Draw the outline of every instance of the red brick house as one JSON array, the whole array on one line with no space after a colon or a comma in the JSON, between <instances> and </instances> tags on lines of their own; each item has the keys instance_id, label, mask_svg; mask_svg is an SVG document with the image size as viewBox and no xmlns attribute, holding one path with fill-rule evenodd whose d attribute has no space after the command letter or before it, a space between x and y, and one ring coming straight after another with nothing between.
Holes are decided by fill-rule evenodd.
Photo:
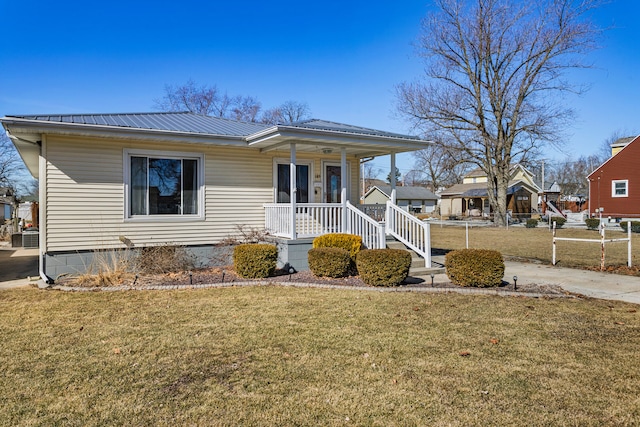
<instances>
[{"instance_id":1,"label":"red brick house","mask_svg":"<svg viewBox=\"0 0 640 427\"><path fill-rule=\"evenodd\" d=\"M625 138L620 144L614 143L612 147L612 157L605 162L588 175L589 185L589 211L591 215L598 215L600 209L603 216L615 218L631 218L640 217L640 136L633 138Z\"/></svg>"}]
</instances>

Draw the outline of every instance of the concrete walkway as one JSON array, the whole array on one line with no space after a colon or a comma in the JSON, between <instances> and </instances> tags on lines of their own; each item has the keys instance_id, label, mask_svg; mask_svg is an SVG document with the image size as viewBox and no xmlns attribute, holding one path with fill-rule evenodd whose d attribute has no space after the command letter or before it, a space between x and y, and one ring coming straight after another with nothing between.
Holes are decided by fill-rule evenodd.
<instances>
[{"instance_id":1,"label":"concrete walkway","mask_svg":"<svg viewBox=\"0 0 640 427\"><path fill-rule=\"evenodd\" d=\"M640 305L640 277L628 276L559 267L534 263L506 261L505 281L513 284L513 276L518 276L518 285L527 284L547 284L558 285L567 291L595 298L624 301ZM38 279L38 249L32 249L10 248L5 244L0 246L0 290L37 284ZM450 281L445 274L437 274L433 280L437 283ZM433 256L433 262L443 264L444 256ZM431 277L422 277L425 281L430 282Z\"/></svg>"},{"instance_id":2,"label":"concrete walkway","mask_svg":"<svg viewBox=\"0 0 640 427\"><path fill-rule=\"evenodd\" d=\"M518 276L517 285L526 284L557 285L570 292L594 298L623 301L632 303L640 304L640 277L629 276L547 265L529 262L505 261L505 275L503 280L513 284L513 277ZM439 274L434 278L435 283L450 281L445 274ZM444 256L432 256L433 263L444 264ZM430 277L421 277L425 280L430 281Z\"/></svg>"},{"instance_id":3,"label":"concrete walkway","mask_svg":"<svg viewBox=\"0 0 640 427\"><path fill-rule=\"evenodd\" d=\"M33 278L36 282L38 279L38 249L11 248L7 242L0 242L0 289L5 289L20 286L24 286L35 283L29 278Z\"/></svg>"}]
</instances>

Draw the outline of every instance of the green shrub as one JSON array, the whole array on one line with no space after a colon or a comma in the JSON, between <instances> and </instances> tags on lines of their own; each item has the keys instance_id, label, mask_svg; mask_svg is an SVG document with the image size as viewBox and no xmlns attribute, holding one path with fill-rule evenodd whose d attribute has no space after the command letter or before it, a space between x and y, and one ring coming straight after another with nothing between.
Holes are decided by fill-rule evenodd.
<instances>
[{"instance_id":1,"label":"green shrub","mask_svg":"<svg viewBox=\"0 0 640 427\"><path fill-rule=\"evenodd\" d=\"M526 228L536 228L538 224L539 221L536 219L529 218L531 219L527 219L526 224Z\"/></svg>"},{"instance_id":2,"label":"green shrub","mask_svg":"<svg viewBox=\"0 0 640 427\"><path fill-rule=\"evenodd\" d=\"M563 226L566 222L566 218L562 217L557 217L553 216L555 217L550 217L551 224L553 224L554 221L556 224L556 228L558 229L563 227Z\"/></svg>"},{"instance_id":3,"label":"green shrub","mask_svg":"<svg viewBox=\"0 0 640 427\"><path fill-rule=\"evenodd\" d=\"M313 241L312 246L314 248L327 247L340 248L349 252L351 259L355 261L355 259L358 253L362 248L362 240L361 236L343 233L331 233L316 237Z\"/></svg>"},{"instance_id":4,"label":"green shrub","mask_svg":"<svg viewBox=\"0 0 640 427\"><path fill-rule=\"evenodd\" d=\"M352 261L348 251L342 248L330 247L321 247L317 248L313 248L308 251L308 260L309 268L315 276L324 277L344 277L348 275L352 264Z\"/></svg>"},{"instance_id":5,"label":"green shrub","mask_svg":"<svg viewBox=\"0 0 640 427\"><path fill-rule=\"evenodd\" d=\"M504 261L500 252L494 250L472 249L463 249L447 253L445 257L445 266L448 277L453 283L461 286L476 287L492 287L501 285L505 269Z\"/></svg>"},{"instance_id":6,"label":"green shrub","mask_svg":"<svg viewBox=\"0 0 640 427\"><path fill-rule=\"evenodd\" d=\"M640 233L640 221L631 221L631 231L634 233ZM625 222L620 222L620 226L625 233L627 232L627 228L628 226L627 221L623 221Z\"/></svg>"},{"instance_id":7,"label":"green shrub","mask_svg":"<svg viewBox=\"0 0 640 427\"><path fill-rule=\"evenodd\" d=\"M360 251L356 258L356 263L358 272L362 280L366 283L373 286L395 286L400 284L407 278L411 262L411 254L407 251L399 249L372 249Z\"/></svg>"},{"instance_id":8,"label":"green shrub","mask_svg":"<svg viewBox=\"0 0 640 427\"><path fill-rule=\"evenodd\" d=\"M235 271L242 277L247 278L265 278L274 274L277 262L277 250L276 246L268 244L241 244L234 248L233 258Z\"/></svg>"},{"instance_id":9,"label":"green shrub","mask_svg":"<svg viewBox=\"0 0 640 427\"><path fill-rule=\"evenodd\" d=\"M591 230L596 230L599 228L600 224L600 219L598 218L586 218L585 221L586 224L588 229Z\"/></svg>"}]
</instances>

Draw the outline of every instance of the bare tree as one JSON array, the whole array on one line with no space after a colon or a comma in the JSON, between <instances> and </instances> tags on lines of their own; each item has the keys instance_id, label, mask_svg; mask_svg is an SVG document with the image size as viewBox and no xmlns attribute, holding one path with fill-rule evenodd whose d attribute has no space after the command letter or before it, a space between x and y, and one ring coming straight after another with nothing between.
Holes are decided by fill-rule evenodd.
<instances>
[{"instance_id":1,"label":"bare tree","mask_svg":"<svg viewBox=\"0 0 640 427\"><path fill-rule=\"evenodd\" d=\"M588 186L587 175L593 170L592 165L598 166L600 160L596 154L589 156L582 156L576 160L566 159L556 164L551 168L548 177L550 183L556 181L561 189L563 194L568 195L583 195L588 194Z\"/></svg>"},{"instance_id":2,"label":"bare tree","mask_svg":"<svg viewBox=\"0 0 640 427\"><path fill-rule=\"evenodd\" d=\"M15 190L17 185L16 182L16 176L23 168L22 162L14 146L4 132L0 132L0 187L7 187Z\"/></svg>"},{"instance_id":3,"label":"bare tree","mask_svg":"<svg viewBox=\"0 0 640 427\"><path fill-rule=\"evenodd\" d=\"M261 103L254 97L247 96L245 97L237 97L232 101L233 106L231 116L232 119L240 121L249 122L255 122L258 120L258 116L261 109Z\"/></svg>"},{"instance_id":4,"label":"bare tree","mask_svg":"<svg viewBox=\"0 0 640 427\"><path fill-rule=\"evenodd\" d=\"M211 86L197 86L193 80L189 80L186 84L179 86L165 85L165 95L160 99L155 100L156 108L162 111L188 111L193 113L219 117L226 117L234 100L225 93L223 94L215 85Z\"/></svg>"},{"instance_id":5,"label":"bare tree","mask_svg":"<svg viewBox=\"0 0 640 427\"><path fill-rule=\"evenodd\" d=\"M460 182L464 174L469 169L469 164L463 160L455 156L456 151L453 152L442 144L430 144L427 148L413 153L414 162L414 169L421 171L421 178L428 187L434 192L439 191L442 187L446 187L454 184Z\"/></svg>"},{"instance_id":6,"label":"bare tree","mask_svg":"<svg viewBox=\"0 0 640 427\"><path fill-rule=\"evenodd\" d=\"M568 122L572 112L553 101L558 93L579 90L561 78L566 70L585 66L580 61L581 55L593 49L599 30L586 19L586 14L598 5L601 0L530 0L524 3L506 0L434 0L437 9L424 20L418 48L426 63L424 80L397 86L398 110L418 128L429 134L443 135L439 140L480 167L488 175L488 198L494 210L496 225L506 225L507 191L511 163L524 161L538 145L556 142L564 125Z\"/></svg>"},{"instance_id":7,"label":"bare tree","mask_svg":"<svg viewBox=\"0 0 640 427\"><path fill-rule=\"evenodd\" d=\"M382 172L380 168L369 162L363 164L363 177L365 189L365 192L369 190L374 184L374 180L378 179L381 172Z\"/></svg>"},{"instance_id":8,"label":"bare tree","mask_svg":"<svg viewBox=\"0 0 640 427\"><path fill-rule=\"evenodd\" d=\"M261 122L269 124L290 124L304 120L309 119L311 115L310 109L307 103L290 100L277 107L265 111L262 116Z\"/></svg>"}]
</instances>

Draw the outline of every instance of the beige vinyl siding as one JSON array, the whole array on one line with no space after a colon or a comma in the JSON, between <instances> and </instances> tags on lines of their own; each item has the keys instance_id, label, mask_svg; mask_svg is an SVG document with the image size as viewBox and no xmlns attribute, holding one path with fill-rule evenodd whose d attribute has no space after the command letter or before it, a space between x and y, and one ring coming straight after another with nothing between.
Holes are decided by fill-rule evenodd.
<instances>
[{"instance_id":1,"label":"beige vinyl siding","mask_svg":"<svg viewBox=\"0 0 640 427\"><path fill-rule=\"evenodd\" d=\"M365 200L365 204L386 204L386 203L389 199L385 194L378 189L376 187L371 193L366 196Z\"/></svg>"},{"instance_id":2,"label":"beige vinyl siding","mask_svg":"<svg viewBox=\"0 0 640 427\"><path fill-rule=\"evenodd\" d=\"M155 144L129 141L48 136L46 140L46 208L47 252L118 248L125 247L118 237L124 236L137 247L166 243L185 245L212 244L237 233L237 225L264 228L264 204L274 202L273 177L274 157L287 157L288 153L264 153L251 149L181 144ZM203 154L205 167L204 219L170 220L166 218L138 220L126 220L123 175L125 149ZM358 196L358 159L349 159L351 166L351 199ZM298 159L313 159L313 182L321 170L321 158L299 154ZM316 201L320 201L321 194L317 194Z\"/></svg>"}]
</instances>

